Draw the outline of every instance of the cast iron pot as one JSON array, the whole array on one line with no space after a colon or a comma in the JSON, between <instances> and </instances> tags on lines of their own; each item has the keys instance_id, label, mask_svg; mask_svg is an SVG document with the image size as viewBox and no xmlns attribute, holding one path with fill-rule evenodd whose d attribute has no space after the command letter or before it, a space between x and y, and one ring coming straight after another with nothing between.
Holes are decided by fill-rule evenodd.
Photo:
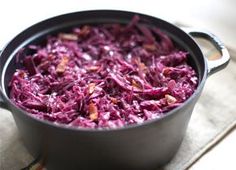
<instances>
[{"instance_id":1,"label":"cast iron pot","mask_svg":"<svg viewBox=\"0 0 236 170\"><path fill-rule=\"evenodd\" d=\"M196 31L191 31L185 32L179 28L169 23L158 18L141 14L137 14L142 18L142 24L152 25L156 26L169 35L178 46L188 51L191 56L189 64L193 66L197 72L199 79L199 84L195 93L181 106L169 112L162 119L148 121L139 125L133 125L117 129L107 130L103 130L71 128L60 126L34 118L21 109L14 105L8 97L9 93L8 84L15 70L22 66L15 62L17 51L23 47L31 43L36 44L42 42L47 35L66 30L75 26L86 24L117 23L127 23L137 13L111 10L96 10L94 11L88 11L72 13L59 16L38 23L30 27L16 36L1 52L0 65L0 83L1 105L12 112L15 121L27 149L35 158L39 157L44 160L45 166L50 170L63 170L68 169L95 170L116 169L120 170L143 169L151 170L166 164L176 153L183 139L194 106L200 95L207 77L211 74L225 67L229 61L229 56L228 52L222 43L212 34L206 32ZM191 37L190 35L204 38L212 42L221 53L222 57L215 61L207 61L199 47Z\"/></svg>"}]
</instances>

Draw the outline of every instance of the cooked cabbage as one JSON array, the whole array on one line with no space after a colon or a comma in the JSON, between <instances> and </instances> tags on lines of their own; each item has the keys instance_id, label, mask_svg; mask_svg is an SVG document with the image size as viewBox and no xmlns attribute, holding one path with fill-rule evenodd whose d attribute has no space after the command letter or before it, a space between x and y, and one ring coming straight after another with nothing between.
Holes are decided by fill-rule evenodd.
<instances>
[{"instance_id":1,"label":"cooked cabbage","mask_svg":"<svg viewBox=\"0 0 236 170\"><path fill-rule=\"evenodd\" d=\"M30 45L20 50L18 54L19 62L23 62L23 68L16 70L9 85L11 99L15 104L35 117L41 119L61 124L83 128L117 128L132 124L139 124L147 120L156 119L160 118L169 111L179 106L193 94L198 84L198 79L195 71L187 62L189 56L188 52L178 49L174 44L168 35L157 28L141 24L139 16L135 16L130 23L126 25L116 24L86 25L77 27L69 32L65 32L49 36L45 44L35 45ZM24 50L30 50L33 54L25 55Z\"/></svg>"}]
</instances>

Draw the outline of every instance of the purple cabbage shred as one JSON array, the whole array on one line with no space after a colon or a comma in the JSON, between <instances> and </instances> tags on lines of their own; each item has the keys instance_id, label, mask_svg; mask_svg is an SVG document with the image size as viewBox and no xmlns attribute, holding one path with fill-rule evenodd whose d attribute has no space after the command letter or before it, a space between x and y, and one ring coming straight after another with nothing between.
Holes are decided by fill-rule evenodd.
<instances>
[{"instance_id":1,"label":"purple cabbage shred","mask_svg":"<svg viewBox=\"0 0 236 170\"><path fill-rule=\"evenodd\" d=\"M61 33L55 36L51 36L47 38L47 43L43 45L30 45L24 49L34 51L31 55L24 56L21 49L16 59L23 63L23 67L15 72L9 85L11 99L15 104L35 117L41 119L64 125L85 128L106 129L117 128L132 124L140 124L147 120L162 118L169 111L179 106L193 94L198 84L198 79L196 73L192 67L187 64L189 53L177 48L167 34L157 28L144 25L140 23L140 18L136 15L129 24L125 25L116 24L88 25L76 27L70 33Z\"/></svg>"}]
</instances>

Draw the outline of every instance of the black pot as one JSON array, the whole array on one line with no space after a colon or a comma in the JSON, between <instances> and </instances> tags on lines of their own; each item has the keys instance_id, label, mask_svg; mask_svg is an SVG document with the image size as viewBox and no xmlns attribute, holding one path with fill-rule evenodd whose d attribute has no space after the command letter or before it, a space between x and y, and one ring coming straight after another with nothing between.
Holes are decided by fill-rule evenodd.
<instances>
[{"instance_id":1,"label":"black pot","mask_svg":"<svg viewBox=\"0 0 236 170\"><path fill-rule=\"evenodd\" d=\"M199 78L199 85L195 93L181 106L169 112L162 119L147 121L140 125L133 125L117 129L107 130L79 129L59 126L52 123L36 119L31 116L11 102L8 96L8 84L16 68L21 66L15 63L16 52L21 48L32 43L39 43L44 39L46 35L60 31L64 31L74 26L83 24L106 23L128 23L136 13L131 12L108 10L97 10L72 13L59 16L40 22L30 27L16 36L1 52L0 75L1 78L0 83L1 105L10 110L13 114L14 119L25 144L28 150L35 158L40 157L43 159L46 167L51 170L78 169L84 170L109 169L127 170L136 169L153 169L163 165L170 161L179 148L185 133L194 106L200 95L207 77L211 74L225 67L229 61L229 56L228 52L221 42L213 35L207 32L191 31L187 33L175 26L167 22L155 17L139 14L145 24L154 25L158 27L169 35L174 41L178 45L189 52L191 56L190 63L196 70ZM201 37L211 41L222 54L222 58L215 61L207 61L198 45L194 41L189 35Z\"/></svg>"}]
</instances>

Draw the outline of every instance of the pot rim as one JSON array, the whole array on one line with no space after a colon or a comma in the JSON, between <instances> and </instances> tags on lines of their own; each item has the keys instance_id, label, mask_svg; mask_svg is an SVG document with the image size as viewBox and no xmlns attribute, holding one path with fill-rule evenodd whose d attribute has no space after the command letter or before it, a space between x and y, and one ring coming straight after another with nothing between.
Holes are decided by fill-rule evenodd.
<instances>
[{"instance_id":1,"label":"pot rim","mask_svg":"<svg viewBox=\"0 0 236 170\"><path fill-rule=\"evenodd\" d=\"M185 34L192 42L200 53L203 59L204 63L204 72L202 77L198 84L197 88L191 96L179 106L167 112L162 116L159 118L149 120L145 120L145 121L139 124L136 124L126 125L122 127L107 129L82 128L80 127L71 126L60 124L56 124L52 122L40 119L37 118L32 116L24 110L15 105L6 94L5 87L2 89L3 82L3 78L5 74L5 71L2 72L1 78L0 83L1 81L0 88L0 95L3 99L3 102L5 102L7 106L10 106L17 110L23 115L38 123L42 123L43 125L61 129L64 130L68 130L73 131L98 133L103 132L111 132L129 130L146 126L153 123L158 123L156 122L162 121L170 117L183 108L190 104L194 99L200 95L203 88L208 75L208 65L206 59L203 54L202 51L198 45L192 38L189 34L185 32L178 27L166 21L154 16L137 12L132 11L114 10L85 10L81 11L73 12L59 15L45 19L30 26L19 33L11 40L9 42L3 49L0 54L1 57L1 54L16 37L22 33L28 30L32 27L47 21L62 17L67 15L71 15L80 13L95 12L115 12L120 13L118 12L125 13L134 15L136 14L141 16L150 17L160 20L162 22L164 22ZM8 109L9 107L6 108L13 114L17 114L16 113L12 113L12 109ZM3 70L6 70L6 67L4 66Z\"/></svg>"}]
</instances>

